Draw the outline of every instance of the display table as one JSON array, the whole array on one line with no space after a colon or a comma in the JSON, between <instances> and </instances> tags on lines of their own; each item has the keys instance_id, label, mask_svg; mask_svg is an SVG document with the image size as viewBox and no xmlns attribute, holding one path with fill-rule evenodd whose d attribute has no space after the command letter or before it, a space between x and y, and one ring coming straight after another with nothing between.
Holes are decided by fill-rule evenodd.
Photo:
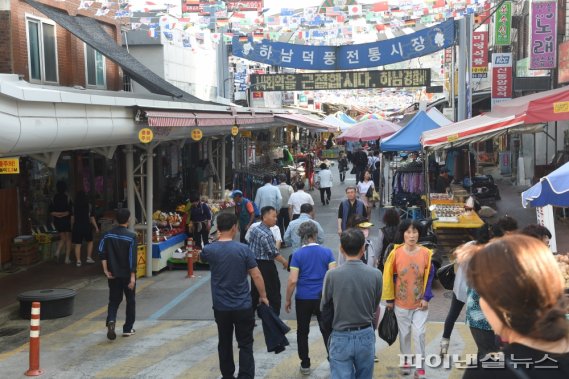
<instances>
[{"instance_id":1,"label":"display table","mask_svg":"<svg viewBox=\"0 0 569 379\"><path fill-rule=\"evenodd\" d=\"M439 248L443 254L449 254L457 247L471 240L475 237L468 233L467 230L472 229L479 229L485 224L475 212L470 212L472 213L458 216L458 222L449 222L433 221L433 228L437 237L438 245ZM437 218L436 212L432 211L432 218Z\"/></svg>"},{"instance_id":2,"label":"display table","mask_svg":"<svg viewBox=\"0 0 569 379\"><path fill-rule=\"evenodd\" d=\"M434 230L446 228L461 229L476 229L481 227L485 224L475 212L471 212L470 214L458 216L458 222L447 222L433 221L433 226ZM432 211L432 216L435 220L437 217L436 212Z\"/></svg>"},{"instance_id":3,"label":"display table","mask_svg":"<svg viewBox=\"0 0 569 379\"><path fill-rule=\"evenodd\" d=\"M168 259L171 258L174 251L179 248L183 248L185 246L185 242L188 237L186 233L183 233L170 237L166 240L161 242L152 244L152 272L158 272L167 267Z\"/></svg>"}]
</instances>

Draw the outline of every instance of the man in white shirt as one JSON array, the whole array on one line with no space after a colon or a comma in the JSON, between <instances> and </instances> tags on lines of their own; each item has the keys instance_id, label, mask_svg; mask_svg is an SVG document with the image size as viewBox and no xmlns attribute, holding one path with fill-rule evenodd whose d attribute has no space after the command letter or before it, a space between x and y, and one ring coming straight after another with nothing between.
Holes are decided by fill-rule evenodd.
<instances>
[{"instance_id":1,"label":"man in white shirt","mask_svg":"<svg viewBox=\"0 0 569 379\"><path fill-rule=\"evenodd\" d=\"M281 237L280 231L279 227L276 225L269 228L272 233L275 240L276 250L280 250L283 239ZM247 231L245 238L245 239L248 243L249 241L250 234L253 229L257 227L261 224L261 220L257 222L253 223Z\"/></svg>"},{"instance_id":2,"label":"man in white shirt","mask_svg":"<svg viewBox=\"0 0 569 379\"><path fill-rule=\"evenodd\" d=\"M288 202L289 210L289 215L292 220L296 219L300 216L301 210L300 212L300 207L304 204L308 203L309 204L314 205L314 200L313 202L312 196L304 191L304 182L299 182L297 185L297 192L293 193L290 197Z\"/></svg>"},{"instance_id":3,"label":"man in white shirt","mask_svg":"<svg viewBox=\"0 0 569 379\"><path fill-rule=\"evenodd\" d=\"M331 196L331 188L333 185L331 169L330 171L326 164L327 163L321 163L320 167L320 171L318 174L317 180L320 184L320 191L321 201L323 206L329 204ZM326 198L325 196L326 193Z\"/></svg>"},{"instance_id":4,"label":"man in white shirt","mask_svg":"<svg viewBox=\"0 0 569 379\"><path fill-rule=\"evenodd\" d=\"M267 206L270 206L276 209L280 209L281 205L282 196L280 191L277 187L272 185L272 176L268 174L263 176L263 180L265 184L257 190L254 202L256 203L259 209L261 209Z\"/></svg>"},{"instance_id":5,"label":"man in white shirt","mask_svg":"<svg viewBox=\"0 0 569 379\"><path fill-rule=\"evenodd\" d=\"M290 222L290 218L288 206L288 202L290 197L294 192L293 187L286 183L287 178L285 174L279 174L279 181L280 183L278 187L282 197L280 210L278 214L277 223L281 233L281 236L284 240L284 235L287 228Z\"/></svg>"}]
</instances>

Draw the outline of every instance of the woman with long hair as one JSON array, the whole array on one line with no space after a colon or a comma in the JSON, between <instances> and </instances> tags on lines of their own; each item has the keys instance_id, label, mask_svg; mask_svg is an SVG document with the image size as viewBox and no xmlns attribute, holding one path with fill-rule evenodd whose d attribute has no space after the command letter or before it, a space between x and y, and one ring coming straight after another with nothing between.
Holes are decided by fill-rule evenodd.
<instances>
[{"instance_id":1,"label":"woman with long hair","mask_svg":"<svg viewBox=\"0 0 569 379\"><path fill-rule=\"evenodd\" d=\"M374 184L372 180L372 176L370 171L366 170L363 175L363 179L357 183L358 194L360 199L364 204L366 208L367 215L370 215L372 198L367 196L370 189L373 196Z\"/></svg>"},{"instance_id":2,"label":"woman with long hair","mask_svg":"<svg viewBox=\"0 0 569 379\"><path fill-rule=\"evenodd\" d=\"M426 352L425 345L426 324L428 316L428 304L432 297L431 287L434 274L434 269L431 262L432 251L418 244L421 228L420 224L413 220L404 220L400 225L399 231L403 238L403 244L396 244L388 257L384 267L382 300L387 301L387 308L394 309L397 320L399 331L400 350L402 354L411 355L411 335L413 334L415 345L416 353L424 357ZM402 370L402 375L410 375L412 363L405 361ZM420 368L415 371L415 378L425 378L425 370Z\"/></svg>"},{"instance_id":3,"label":"woman with long hair","mask_svg":"<svg viewBox=\"0 0 569 379\"><path fill-rule=\"evenodd\" d=\"M556 379L569 378L569 320L565 317L569 309L564 293L564 280L559 267L546 245L534 238L521 235L510 235L492 241L474 253L468 263L467 277L470 284L480 296L480 306L488 321L496 332L507 344L503 350L505 370L492 370L491 378L539 378ZM487 378L489 373L479 362L477 368L466 371L463 378Z\"/></svg>"}]
</instances>

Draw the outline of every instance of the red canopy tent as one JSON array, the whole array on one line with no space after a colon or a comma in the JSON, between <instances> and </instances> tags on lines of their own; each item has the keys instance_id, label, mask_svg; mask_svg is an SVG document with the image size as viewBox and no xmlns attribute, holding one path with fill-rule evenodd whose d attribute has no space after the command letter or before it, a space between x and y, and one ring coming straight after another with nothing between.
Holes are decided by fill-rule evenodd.
<instances>
[{"instance_id":1,"label":"red canopy tent","mask_svg":"<svg viewBox=\"0 0 569 379\"><path fill-rule=\"evenodd\" d=\"M444 148L452 145L456 146L487 139L504 133L513 128L522 131L529 131L536 130L534 125L554 121L569 120L569 86L557 89L537 93L521 97L495 105L493 111L469 119L454 123L444 127L424 132L421 139L422 147L427 148Z\"/></svg>"}]
</instances>

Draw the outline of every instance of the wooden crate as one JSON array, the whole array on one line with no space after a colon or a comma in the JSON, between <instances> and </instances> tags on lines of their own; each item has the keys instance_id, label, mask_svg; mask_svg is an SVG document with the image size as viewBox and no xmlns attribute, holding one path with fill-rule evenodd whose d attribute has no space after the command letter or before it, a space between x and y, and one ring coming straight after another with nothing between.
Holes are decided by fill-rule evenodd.
<instances>
[{"instance_id":1,"label":"wooden crate","mask_svg":"<svg viewBox=\"0 0 569 379\"><path fill-rule=\"evenodd\" d=\"M12 260L13 264L20 266L30 265L39 261L40 257L39 252L36 245L36 249L24 252L16 252L12 251Z\"/></svg>"}]
</instances>

